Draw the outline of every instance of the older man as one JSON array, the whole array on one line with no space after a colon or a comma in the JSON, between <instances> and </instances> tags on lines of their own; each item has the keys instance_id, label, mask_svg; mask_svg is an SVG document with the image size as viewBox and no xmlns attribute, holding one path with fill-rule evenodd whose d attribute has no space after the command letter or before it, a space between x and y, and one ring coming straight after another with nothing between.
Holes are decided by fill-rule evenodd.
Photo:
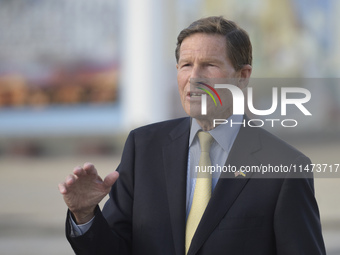
<instances>
[{"instance_id":1,"label":"older man","mask_svg":"<svg viewBox=\"0 0 340 255\"><path fill-rule=\"evenodd\" d=\"M309 165L309 159L297 150L260 128L253 128L246 125L214 125L212 119L221 118L243 124L245 116L233 115L233 108L227 93L220 91L221 101L218 110L212 110L210 99L207 104L209 114L202 114L202 95L206 95L204 88L196 85L200 84L212 88L208 83L210 79L225 79L234 81L234 85L242 89L246 87L252 70L252 47L247 33L233 22L219 17L210 17L195 21L179 34L176 51L179 92L183 108L190 117L153 124L133 130L127 139L120 164L116 172L110 173L103 181L98 175L94 165L87 163L82 167L78 167L58 187L69 209L66 225L67 238L77 254L136 254L147 255L241 254L262 255L325 254L317 204L314 198L313 178L293 178L283 173L273 178L261 178L255 174L246 176L243 172L209 174L195 171L197 166L202 169L210 165L232 166L239 170L239 166L282 165ZM102 211L97 205L109 191L110 197Z\"/></svg>"}]
</instances>

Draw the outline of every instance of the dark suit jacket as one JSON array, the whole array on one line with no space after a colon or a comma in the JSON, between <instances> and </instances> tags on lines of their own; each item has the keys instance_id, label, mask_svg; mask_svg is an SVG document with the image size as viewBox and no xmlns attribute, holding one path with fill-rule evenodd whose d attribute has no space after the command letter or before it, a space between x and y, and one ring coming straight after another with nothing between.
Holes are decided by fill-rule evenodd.
<instances>
[{"instance_id":1,"label":"dark suit jacket","mask_svg":"<svg viewBox=\"0 0 340 255\"><path fill-rule=\"evenodd\" d=\"M118 181L113 185L109 199L102 212L97 208L93 224L87 233L79 237L70 237L69 219L66 228L67 237L76 254L163 255L185 255L186 183L190 118L183 118L142 127L131 132L126 142L120 165L117 170L120 174ZM308 255L325 254L317 204L314 195L313 178L306 178L238 178L220 178L192 241L188 254L211 255L223 254L234 255L285 255L304 254ZM311 162L307 157L281 140L260 128L241 127L226 163L238 167L245 165L306 165Z\"/></svg>"}]
</instances>

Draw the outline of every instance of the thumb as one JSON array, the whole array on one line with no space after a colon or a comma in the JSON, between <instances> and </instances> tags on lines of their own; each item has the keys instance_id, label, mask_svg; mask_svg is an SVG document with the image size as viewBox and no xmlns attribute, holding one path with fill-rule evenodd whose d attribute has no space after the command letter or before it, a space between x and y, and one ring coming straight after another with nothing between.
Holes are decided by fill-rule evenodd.
<instances>
[{"instance_id":1,"label":"thumb","mask_svg":"<svg viewBox=\"0 0 340 255\"><path fill-rule=\"evenodd\" d=\"M105 183L103 184L107 187L110 187L115 183L119 176L119 173L115 171L111 173L106 176L103 182Z\"/></svg>"}]
</instances>

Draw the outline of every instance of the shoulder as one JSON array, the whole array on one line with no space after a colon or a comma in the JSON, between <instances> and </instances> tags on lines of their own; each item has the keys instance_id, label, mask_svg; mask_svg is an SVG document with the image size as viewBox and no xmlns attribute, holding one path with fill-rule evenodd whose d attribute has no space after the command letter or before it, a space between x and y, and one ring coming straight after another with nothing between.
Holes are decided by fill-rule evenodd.
<instances>
[{"instance_id":1,"label":"shoulder","mask_svg":"<svg viewBox=\"0 0 340 255\"><path fill-rule=\"evenodd\" d=\"M145 145L145 142L163 142L167 141L171 137L178 137L184 135L189 135L190 127L190 120L189 116L184 118L181 118L169 120L151 124L137 128L131 131L129 137L133 137L136 143L143 142Z\"/></svg>"},{"instance_id":2,"label":"shoulder","mask_svg":"<svg viewBox=\"0 0 340 255\"><path fill-rule=\"evenodd\" d=\"M134 134L140 134L155 133L161 132L159 133L169 132L176 127L181 124L188 124L188 127L190 127L190 118L186 117L185 118L181 118L164 121L151 124L140 127L133 130L132 132L136 133Z\"/></svg>"},{"instance_id":3,"label":"shoulder","mask_svg":"<svg viewBox=\"0 0 340 255\"><path fill-rule=\"evenodd\" d=\"M263 150L270 155L272 154L281 155L284 157L294 157L305 156L303 153L293 146L275 135L263 129L259 130L262 147Z\"/></svg>"},{"instance_id":4,"label":"shoulder","mask_svg":"<svg viewBox=\"0 0 340 255\"><path fill-rule=\"evenodd\" d=\"M246 126L246 127L240 129L240 134L243 134L243 136L247 137L248 146L252 147L253 154L260 162L267 163L275 163L290 164L294 162L302 160L302 161L307 162L309 161L308 157L296 148L288 143L277 136L262 128L258 127L250 127ZM243 140L245 144L247 140Z\"/></svg>"}]
</instances>

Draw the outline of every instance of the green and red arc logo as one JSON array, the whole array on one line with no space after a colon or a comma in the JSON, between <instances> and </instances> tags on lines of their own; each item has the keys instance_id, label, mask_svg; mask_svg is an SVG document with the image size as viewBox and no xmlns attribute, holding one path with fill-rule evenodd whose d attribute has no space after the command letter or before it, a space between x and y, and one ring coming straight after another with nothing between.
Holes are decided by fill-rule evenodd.
<instances>
[{"instance_id":1,"label":"green and red arc logo","mask_svg":"<svg viewBox=\"0 0 340 255\"><path fill-rule=\"evenodd\" d=\"M196 82L199 84L205 86L211 90L217 97L222 107L222 105L223 105L220 97L216 90L211 86L203 82ZM210 92L206 89L200 87L196 87L199 89L204 91L205 92L211 97L215 104L216 107L217 105L217 103L212 93Z\"/></svg>"}]
</instances>

